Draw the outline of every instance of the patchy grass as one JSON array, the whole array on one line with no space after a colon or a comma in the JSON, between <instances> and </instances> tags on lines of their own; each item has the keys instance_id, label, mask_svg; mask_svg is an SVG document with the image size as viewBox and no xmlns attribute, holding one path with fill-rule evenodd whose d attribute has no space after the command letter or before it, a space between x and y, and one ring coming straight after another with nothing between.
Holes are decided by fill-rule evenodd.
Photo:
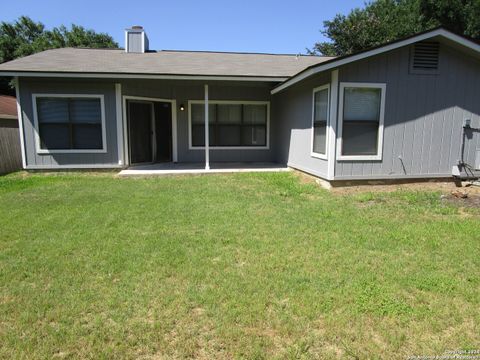
<instances>
[{"instance_id":1,"label":"patchy grass","mask_svg":"<svg viewBox=\"0 0 480 360\"><path fill-rule=\"evenodd\" d=\"M410 355L438 355L447 350L479 348L480 340L480 234L479 209L461 209L440 200L440 193L402 190L386 193L333 194L302 181L290 173L246 174L133 179L120 179L108 174L12 175L0 178L0 358L265 358L404 358Z\"/></svg>"}]
</instances>

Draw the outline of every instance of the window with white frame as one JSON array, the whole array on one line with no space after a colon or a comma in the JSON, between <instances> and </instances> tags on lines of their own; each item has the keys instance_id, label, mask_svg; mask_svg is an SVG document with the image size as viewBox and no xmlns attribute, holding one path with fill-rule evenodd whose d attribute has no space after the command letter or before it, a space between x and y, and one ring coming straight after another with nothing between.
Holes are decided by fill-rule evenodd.
<instances>
[{"instance_id":1,"label":"window with white frame","mask_svg":"<svg viewBox=\"0 0 480 360\"><path fill-rule=\"evenodd\" d=\"M340 90L340 109L341 113L339 127L341 140L339 150L339 159L377 160L381 159L381 153L383 134L383 124L385 96L385 84L377 84L341 83Z\"/></svg>"},{"instance_id":2,"label":"window with white frame","mask_svg":"<svg viewBox=\"0 0 480 360\"><path fill-rule=\"evenodd\" d=\"M267 102L248 102L244 103L240 102L231 102L209 101L209 146L226 148L241 147L255 148L267 146L268 119L269 111ZM189 106L191 147L204 147L205 143L205 103L202 101L192 101Z\"/></svg>"},{"instance_id":3,"label":"window with white frame","mask_svg":"<svg viewBox=\"0 0 480 360\"><path fill-rule=\"evenodd\" d=\"M103 100L101 96L87 96L77 97L73 96L47 95L48 96L35 95L34 100L36 123L39 144L38 145L39 151L99 151L104 149L104 129Z\"/></svg>"},{"instance_id":4,"label":"window with white frame","mask_svg":"<svg viewBox=\"0 0 480 360\"><path fill-rule=\"evenodd\" d=\"M329 112L329 84L324 86L320 87L313 90L313 103L312 138L312 156L318 155L322 157L326 156L327 138L327 131Z\"/></svg>"}]
</instances>

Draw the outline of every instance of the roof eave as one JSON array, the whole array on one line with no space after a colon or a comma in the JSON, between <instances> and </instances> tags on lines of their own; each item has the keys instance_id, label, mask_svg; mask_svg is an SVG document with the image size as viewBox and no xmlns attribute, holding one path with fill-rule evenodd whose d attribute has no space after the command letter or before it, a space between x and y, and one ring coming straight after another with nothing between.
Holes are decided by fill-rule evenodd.
<instances>
[{"instance_id":1,"label":"roof eave","mask_svg":"<svg viewBox=\"0 0 480 360\"><path fill-rule=\"evenodd\" d=\"M459 44L460 44L480 54L480 45L471 40L442 28L437 28L404 39L385 44L375 48L358 53L334 59L308 67L277 86L271 90L271 94L275 94L282 91L304 79L321 72L337 68L344 65L373 56L409 45L416 42L440 36Z\"/></svg>"},{"instance_id":2,"label":"roof eave","mask_svg":"<svg viewBox=\"0 0 480 360\"><path fill-rule=\"evenodd\" d=\"M16 120L18 119L17 115L3 114L0 113L0 119L9 120Z\"/></svg>"},{"instance_id":3,"label":"roof eave","mask_svg":"<svg viewBox=\"0 0 480 360\"><path fill-rule=\"evenodd\" d=\"M179 74L153 74L131 73L106 73L84 72L54 72L36 71L14 70L0 70L0 76L23 77L34 77L77 78L119 79L159 79L182 80L231 81L244 81L267 82L283 82L289 79L289 76L266 76L244 75L223 75Z\"/></svg>"}]
</instances>

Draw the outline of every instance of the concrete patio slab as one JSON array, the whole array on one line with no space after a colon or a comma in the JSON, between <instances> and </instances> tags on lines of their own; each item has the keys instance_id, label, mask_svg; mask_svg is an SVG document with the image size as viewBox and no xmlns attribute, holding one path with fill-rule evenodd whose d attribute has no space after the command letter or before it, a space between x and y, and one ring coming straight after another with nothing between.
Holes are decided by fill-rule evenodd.
<instances>
[{"instance_id":1,"label":"concrete patio slab","mask_svg":"<svg viewBox=\"0 0 480 360\"><path fill-rule=\"evenodd\" d=\"M203 163L158 163L156 164L136 165L120 171L119 176L141 176L162 175L197 174L228 173L253 172L274 172L291 171L286 165L275 163L211 163L209 171L205 168Z\"/></svg>"}]
</instances>

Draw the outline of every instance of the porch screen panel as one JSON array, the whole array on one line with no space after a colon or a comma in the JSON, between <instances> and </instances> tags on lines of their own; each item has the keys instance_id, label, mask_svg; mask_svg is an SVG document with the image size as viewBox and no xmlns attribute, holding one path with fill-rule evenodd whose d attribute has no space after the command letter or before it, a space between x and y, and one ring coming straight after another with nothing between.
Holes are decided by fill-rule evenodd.
<instances>
[{"instance_id":1,"label":"porch screen panel","mask_svg":"<svg viewBox=\"0 0 480 360\"><path fill-rule=\"evenodd\" d=\"M210 146L215 147L246 147L265 146L267 133L267 104L254 105L248 104L238 104L214 103L209 105L209 124ZM191 126L192 146L204 146L204 104L192 104L191 109Z\"/></svg>"},{"instance_id":2,"label":"porch screen panel","mask_svg":"<svg viewBox=\"0 0 480 360\"><path fill-rule=\"evenodd\" d=\"M37 116L39 129L40 149L55 150L88 149L103 149L102 129L101 101L97 98L53 98L43 97L37 99Z\"/></svg>"},{"instance_id":3,"label":"porch screen panel","mask_svg":"<svg viewBox=\"0 0 480 360\"><path fill-rule=\"evenodd\" d=\"M377 155L377 148L380 116L381 94L381 88L363 88L347 87L344 92L343 124L342 135L342 155Z\"/></svg>"}]
</instances>

